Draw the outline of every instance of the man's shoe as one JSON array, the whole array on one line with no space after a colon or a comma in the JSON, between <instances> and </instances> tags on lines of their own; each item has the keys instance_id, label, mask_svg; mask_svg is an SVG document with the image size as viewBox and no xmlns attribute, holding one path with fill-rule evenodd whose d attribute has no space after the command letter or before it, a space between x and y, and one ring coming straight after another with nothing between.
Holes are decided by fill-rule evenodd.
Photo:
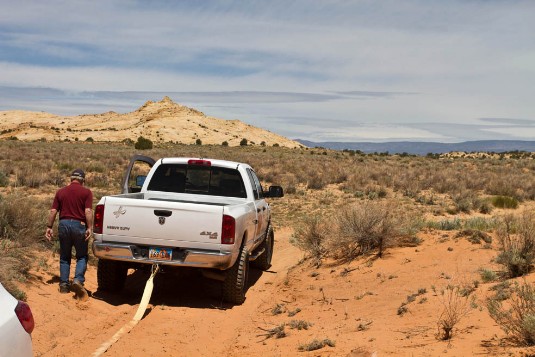
<instances>
[{"instance_id":1,"label":"man's shoe","mask_svg":"<svg viewBox=\"0 0 535 357\"><path fill-rule=\"evenodd\" d=\"M70 290L68 284L60 284L59 288L59 292L62 294L65 294L70 292Z\"/></svg>"},{"instance_id":2,"label":"man's shoe","mask_svg":"<svg viewBox=\"0 0 535 357\"><path fill-rule=\"evenodd\" d=\"M74 280L71 286L72 291L76 292L75 293L75 298L80 299L78 300L86 301L88 298L88 293L80 282L76 280Z\"/></svg>"}]
</instances>

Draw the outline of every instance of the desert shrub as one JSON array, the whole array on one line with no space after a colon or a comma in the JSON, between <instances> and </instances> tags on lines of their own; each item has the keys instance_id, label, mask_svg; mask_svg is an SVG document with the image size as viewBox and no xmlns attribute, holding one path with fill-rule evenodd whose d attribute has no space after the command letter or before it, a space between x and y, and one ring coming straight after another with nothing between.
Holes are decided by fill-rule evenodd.
<instances>
[{"instance_id":1,"label":"desert shrub","mask_svg":"<svg viewBox=\"0 0 535 357\"><path fill-rule=\"evenodd\" d=\"M247 146L248 144L248 140L244 138L240 141L240 146Z\"/></svg>"},{"instance_id":2,"label":"desert shrub","mask_svg":"<svg viewBox=\"0 0 535 357\"><path fill-rule=\"evenodd\" d=\"M513 293L510 299L508 309L504 308L502 301L492 298L488 300L487 307L490 315L502 329L508 335L519 344L524 345L535 345L535 290L532 284L524 282L521 284L517 284L513 289Z\"/></svg>"},{"instance_id":3,"label":"desert shrub","mask_svg":"<svg viewBox=\"0 0 535 357\"><path fill-rule=\"evenodd\" d=\"M401 234L394 209L386 203L372 202L369 201L362 204L351 206L341 210L338 214L337 224L338 226L337 234L330 234L329 249L335 258L346 260L352 260L360 255L365 254L373 250L377 250L378 256L381 256L386 248L392 245Z\"/></svg>"},{"instance_id":4,"label":"desert shrub","mask_svg":"<svg viewBox=\"0 0 535 357\"><path fill-rule=\"evenodd\" d=\"M497 232L500 252L496 258L497 263L503 265L506 269L507 276L511 278L517 277L529 273L532 268L535 261L535 213L526 211L519 217L508 215L504 216L502 222Z\"/></svg>"},{"instance_id":5,"label":"desert shrub","mask_svg":"<svg viewBox=\"0 0 535 357\"><path fill-rule=\"evenodd\" d=\"M308 330L313 324L307 321L303 320L292 320L286 325L288 326L292 329L303 330Z\"/></svg>"},{"instance_id":6,"label":"desert shrub","mask_svg":"<svg viewBox=\"0 0 535 357\"><path fill-rule=\"evenodd\" d=\"M492 212L493 208L493 207L492 203L486 200L482 200L479 206L479 212L483 214L489 214Z\"/></svg>"},{"instance_id":7,"label":"desert shrub","mask_svg":"<svg viewBox=\"0 0 535 357\"><path fill-rule=\"evenodd\" d=\"M475 297L466 292L464 288L459 286L449 285L441 292L442 304L443 308L439 317L437 325L438 325L438 333L437 337L442 340L450 340L453 335L454 329L459 322L467 315L468 315L472 307Z\"/></svg>"},{"instance_id":8,"label":"desert shrub","mask_svg":"<svg viewBox=\"0 0 535 357\"><path fill-rule=\"evenodd\" d=\"M134 146L135 148L136 149L141 150L145 150L152 149L153 147L153 142L149 139L142 136L141 136L139 137L138 137L137 141Z\"/></svg>"},{"instance_id":9,"label":"desert shrub","mask_svg":"<svg viewBox=\"0 0 535 357\"><path fill-rule=\"evenodd\" d=\"M316 339L315 339L311 342L307 344L303 344L298 347L299 352L300 351L312 351L320 349L326 346L333 347L335 347L335 342L327 338L322 340Z\"/></svg>"},{"instance_id":10,"label":"desert shrub","mask_svg":"<svg viewBox=\"0 0 535 357\"><path fill-rule=\"evenodd\" d=\"M324 176L321 172L315 172L309 176L309 180L308 181L307 186L309 189L318 190L324 189L327 183Z\"/></svg>"},{"instance_id":11,"label":"desert shrub","mask_svg":"<svg viewBox=\"0 0 535 357\"><path fill-rule=\"evenodd\" d=\"M459 212L469 213L473 209L474 205L475 198L472 192L467 190L464 190L460 193L459 193L453 197L453 201L455 206L456 211Z\"/></svg>"},{"instance_id":12,"label":"desert shrub","mask_svg":"<svg viewBox=\"0 0 535 357\"><path fill-rule=\"evenodd\" d=\"M0 187L4 187L8 186L9 182L8 176L2 171L0 171Z\"/></svg>"},{"instance_id":13,"label":"desert shrub","mask_svg":"<svg viewBox=\"0 0 535 357\"><path fill-rule=\"evenodd\" d=\"M519 203L517 199L513 197L503 196L496 196L492 198L492 203L495 207L500 208L514 209L518 208Z\"/></svg>"},{"instance_id":14,"label":"desert shrub","mask_svg":"<svg viewBox=\"0 0 535 357\"><path fill-rule=\"evenodd\" d=\"M499 222L496 218L473 217L466 219L462 225L464 229L472 230L485 231L491 231L497 227Z\"/></svg>"},{"instance_id":15,"label":"desert shrub","mask_svg":"<svg viewBox=\"0 0 535 357\"><path fill-rule=\"evenodd\" d=\"M198 145L202 145L202 141L199 137L198 140L197 138L195 144Z\"/></svg>"},{"instance_id":16,"label":"desert shrub","mask_svg":"<svg viewBox=\"0 0 535 357\"><path fill-rule=\"evenodd\" d=\"M325 256L327 252L325 245L326 238L333 233L328 225L328 221L323 215L315 215L304 219L303 223L301 225L296 231L293 236L293 241L295 245L309 254L317 266L321 265L321 261Z\"/></svg>"},{"instance_id":17,"label":"desert shrub","mask_svg":"<svg viewBox=\"0 0 535 357\"><path fill-rule=\"evenodd\" d=\"M266 329L259 327L258 328L263 331L265 332L258 335L257 336L257 337L264 336L264 341L268 339L273 337L277 339L283 338L287 336L286 332L285 331L285 323L270 329Z\"/></svg>"},{"instance_id":18,"label":"desert shrub","mask_svg":"<svg viewBox=\"0 0 535 357\"><path fill-rule=\"evenodd\" d=\"M32 197L28 197L21 194L13 194L5 196L0 195L0 280L6 289L20 297L20 293L14 281L24 281L31 266L32 255L34 251L38 249L37 245L42 239L46 227L47 203Z\"/></svg>"},{"instance_id":19,"label":"desert shrub","mask_svg":"<svg viewBox=\"0 0 535 357\"><path fill-rule=\"evenodd\" d=\"M457 238L466 237L468 241L469 241L474 244L481 244L481 241L486 242L484 243L491 244L492 242L492 237L486 233L479 230L466 229L459 232L454 236Z\"/></svg>"},{"instance_id":20,"label":"desert shrub","mask_svg":"<svg viewBox=\"0 0 535 357\"><path fill-rule=\"evenodd\" d=\"M449 231L450 230L457 230L462 228L462 222L459 218L455 217L454 219L445 219L437 222L433 221L426 222L426 226L436 229Z\"/></svg>"},{"instance_id":21,"label":"desert shrub","mask_svg":"<svg viewBox=\"0 0 535 357\"><path fill-rule=\"evenodd\" d=\"M497 273L492 270L484 268L483 268L478 271L483 282L486 283L494 281L497 279Z\"/></svg>"},{"instance_id":22,"label":"desert shrub","mask_svg":"<svg viewBox=\"0 0 535 357\"><path fill-rule=\"evenodd\" d=\"M497 301L503 301L508 299L512 296L513 290L512 284L507 280L505 280L489 288L490 289L488 290L493 292L493 296L490 298Z\"/></svg>"}]
</instances>

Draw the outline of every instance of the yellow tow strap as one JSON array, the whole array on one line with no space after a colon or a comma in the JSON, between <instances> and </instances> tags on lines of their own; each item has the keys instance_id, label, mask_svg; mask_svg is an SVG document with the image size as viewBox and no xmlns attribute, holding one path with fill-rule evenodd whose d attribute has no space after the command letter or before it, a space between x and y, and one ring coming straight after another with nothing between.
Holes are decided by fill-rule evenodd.
<instances>
[{"instance_id":1,"label":"yellow tow strap","mask_svg":"<svg viewBox=\"0 0 535 357\"><path fill-rule=\"evenodd\" d=\"M135 315L132 320L127 323L118 331L107 341L100 346L92 355L92 357L98 357L105 353L107 350L125 334L130 332L137 324L142 318L146 310L151 297L154 285L153 281L156 274L159 270L159 266L155 263L152 267L152 272L146 284L140 304Z\"/></svg>"}]
</instances>

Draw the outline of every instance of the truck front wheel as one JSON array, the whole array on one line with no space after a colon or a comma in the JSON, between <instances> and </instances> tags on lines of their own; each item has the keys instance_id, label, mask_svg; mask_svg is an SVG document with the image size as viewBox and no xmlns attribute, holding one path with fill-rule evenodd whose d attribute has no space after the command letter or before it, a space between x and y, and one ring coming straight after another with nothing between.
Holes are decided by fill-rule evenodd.
<instances>
[{"instance_id":1,"label":"truck front wheel","mask_svg":"<svg viewBox=\"0 0 535 357\"><path fill-rule=\"evenodd\" d=\"M238 257L234 265L225 272L225 279L222 283L222 294L223 300L233 304L242 304L245 300L245 296L247 285L249 266L249 253L246 248L242 248Z\"/></svg>"},{"instance_id":2,"label":"truck front wheel","mask_svg":"<svg viewBox=\"0 0 535 357\"><path fill-rule=\"evenodd\" d=\"M98 263L97 272L98 289L103 291L107 291L116 292L120 291L124 286L127 275L128 268L124 263L116 261L99 259Z\"/></svg>"}]
</instances>

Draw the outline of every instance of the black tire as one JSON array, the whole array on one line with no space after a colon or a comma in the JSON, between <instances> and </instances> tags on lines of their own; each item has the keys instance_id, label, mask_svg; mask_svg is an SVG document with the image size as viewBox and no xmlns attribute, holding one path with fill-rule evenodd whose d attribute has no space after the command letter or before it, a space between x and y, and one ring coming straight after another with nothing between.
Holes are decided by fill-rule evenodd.
<instances>
[{"instance_id":1,"label":"black tire","mask_svg":"<svg viewBox=\"0 0 535 357\"><path fill-rule=\"evenodd\" d=\"M274 246L274 232L270 225L267 232L266 237L263 242L256 248L260 250L264 249L264 253L263 253L255 260L252 263L253 266L264 271L268 270L271 266L272 259Z\"/></svg>"},{"instance_id":2,"label":"black tire","mask_svg":"<svg viewBox=\"0 0 535 357\"><path fill-rule=\"evenodd\" d=\"M104 291L117 292L123 289L126 280L128 269L125 263L116 261L99 259L98 264L97 273L98 289Z\"/></svg>"},{"instance_id":3,"label":"black tire","mask_svg":"<svg viewBox=\"0 0 535 357\"><path fill-rule=\"evenodd\" d=\"M245 300L245 294L247 289L247 285L249 268L249 253L246 248L242 248L238 257L234 265L225 272L225 279L222 283L222 299L233 304L242 304Z\"/></svg>"}]
</instances>

